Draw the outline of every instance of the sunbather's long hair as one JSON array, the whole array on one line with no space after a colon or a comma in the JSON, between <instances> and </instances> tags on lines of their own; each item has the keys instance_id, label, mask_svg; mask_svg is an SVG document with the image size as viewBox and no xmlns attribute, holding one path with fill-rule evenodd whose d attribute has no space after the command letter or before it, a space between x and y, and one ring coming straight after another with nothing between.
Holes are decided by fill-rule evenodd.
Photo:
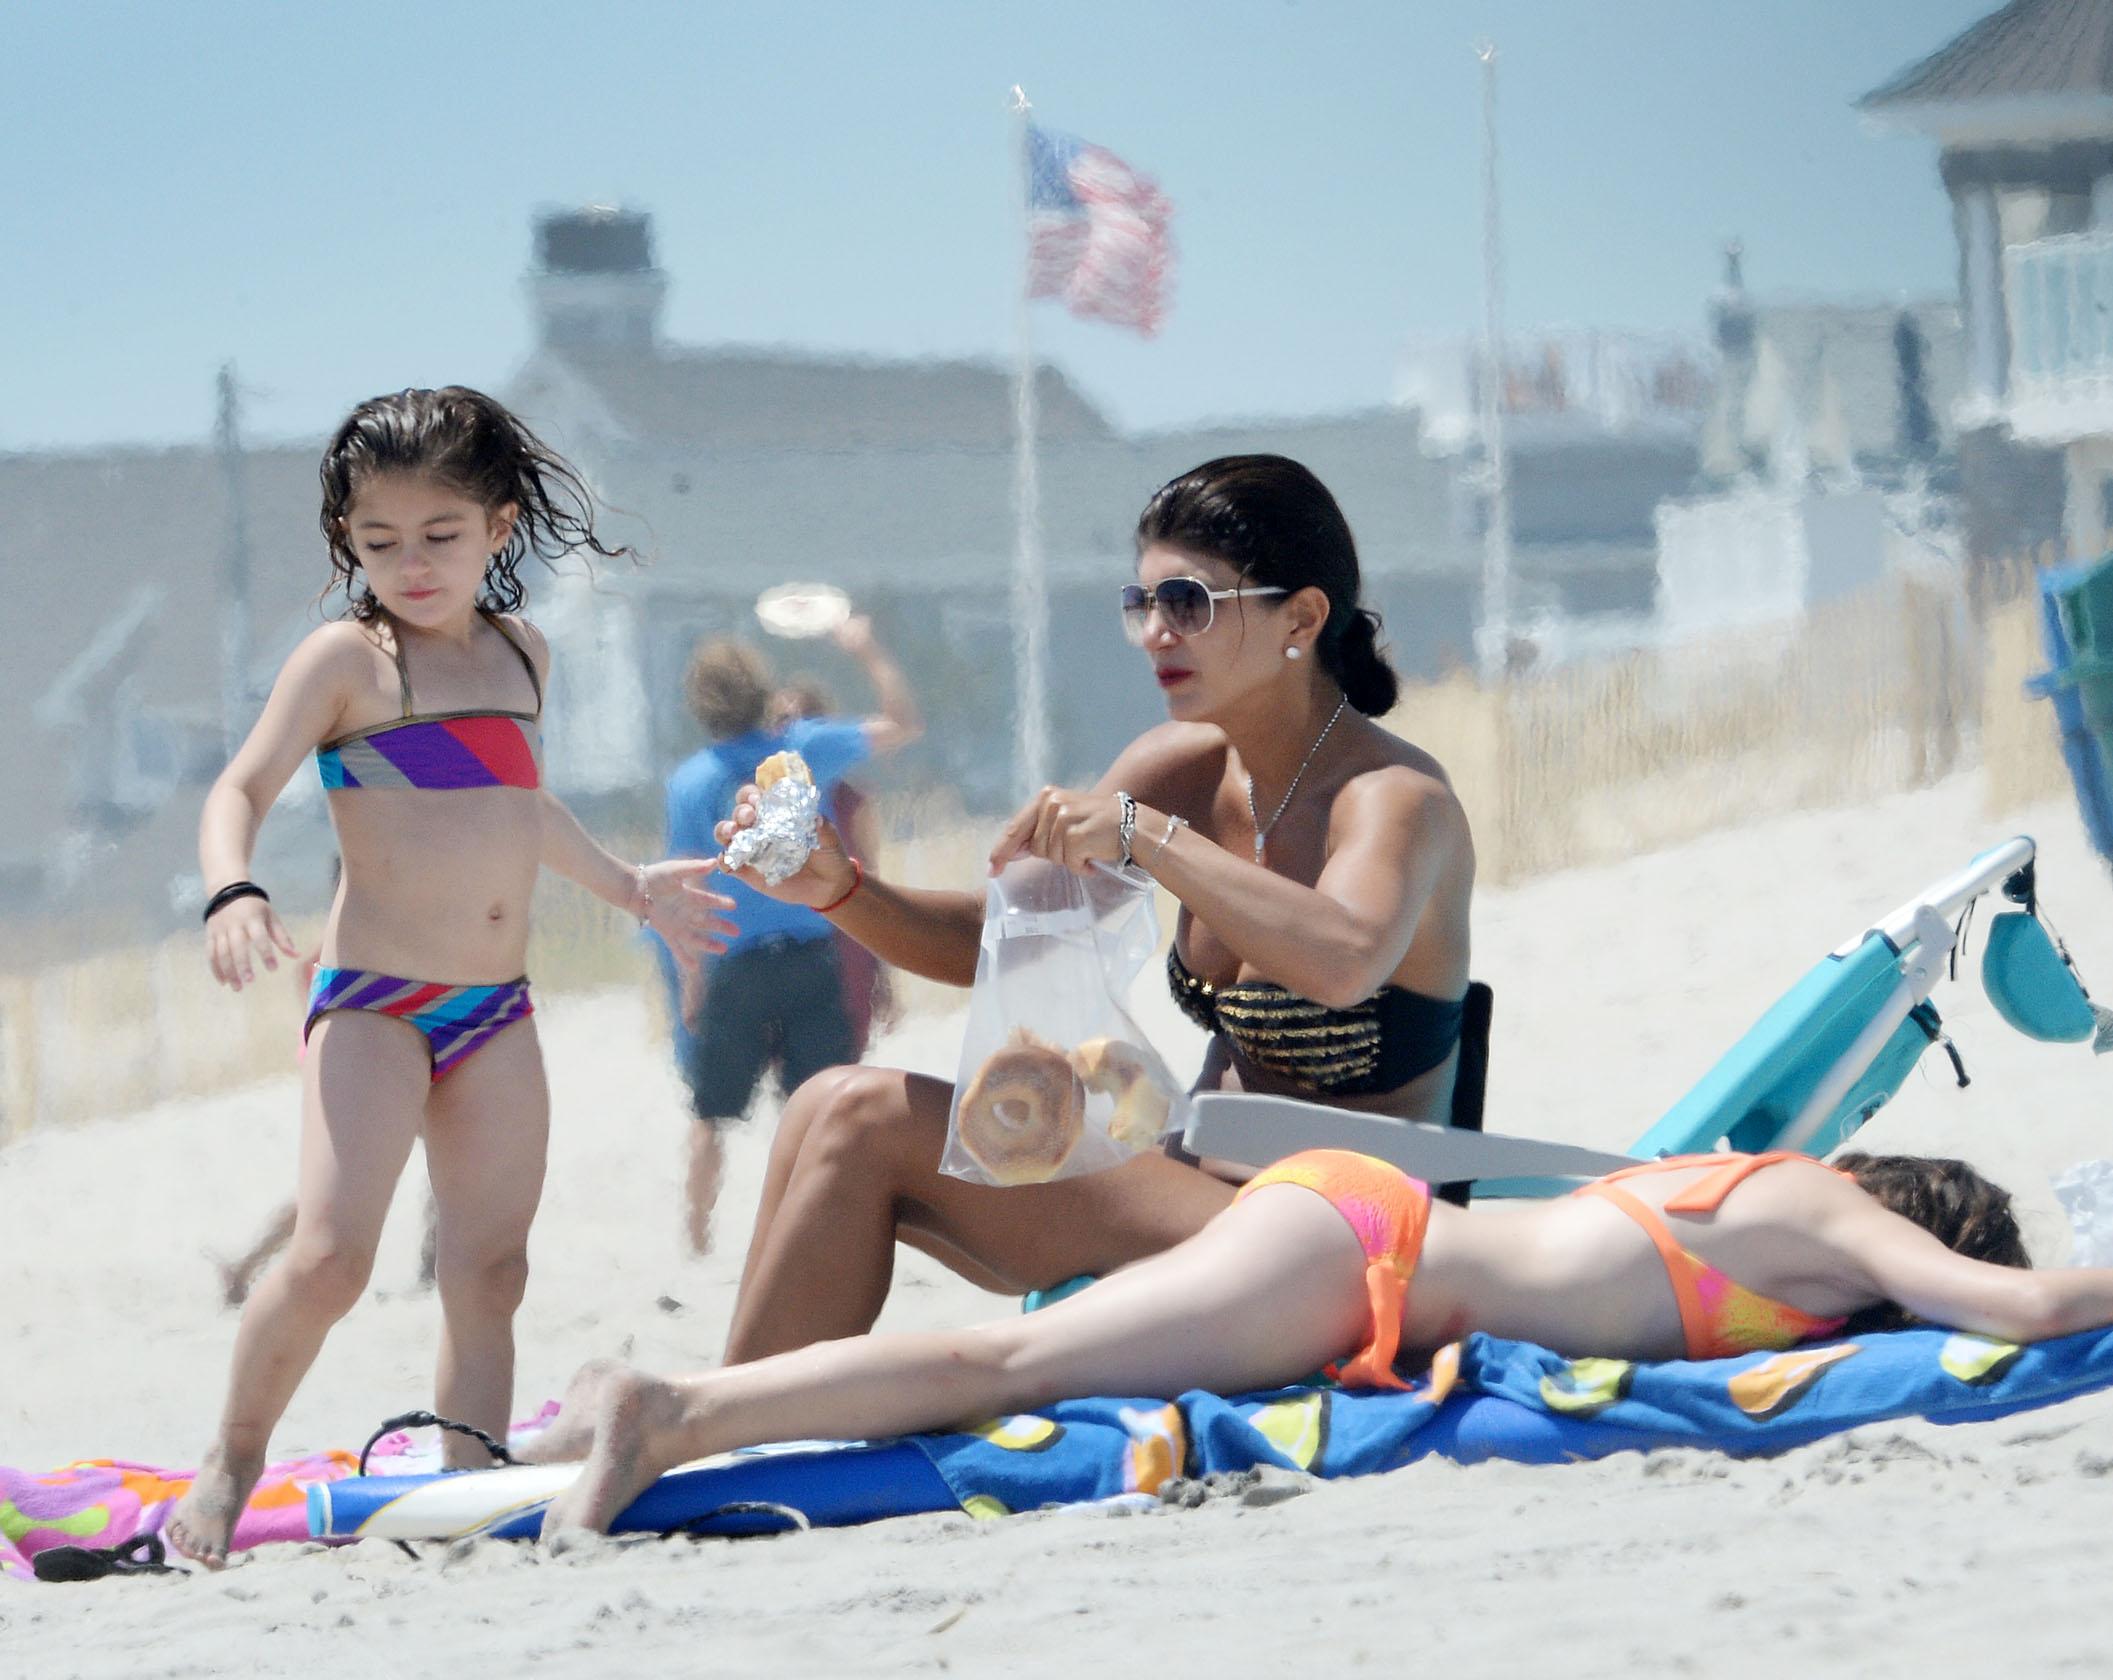
<instances>
[{"instance_id":1,"label":"sunbather's long hair","mask_svg":"<svg viewBox=\"0 0 2113 1680\"><path fill-rule=\"evenodd\" d=\"M1316 586L1327 595L1331 611L1316 645L1316 659L1358 712L1376 717L1394 708L1399 682L1379 643L1381 616L1361 603L1361 570L1351 530L1332 494L1308 468L1283 456L1262 454L1217 458L1170 481L1153 494L1135 531L1139 547L1156 542L1232 565L1255 586L1293 591Z\"/></svg>"},{"instance_id":2,"label":"sunbather's long hair","mask_svg":"<svg viewBox=\"0 0 2113 1680\"><path fill-rule=\"evenodd\" d=\"M1929 1231L1952 1250L1968 1258L2003 1266L2029 1270L2032 1264L2008 1192L1959 1159L1853 1152L1836 1157L1830 1164L1852 1176L1859 1187L1885 1207ZM1882 1302L1851 1317L1845 1333L1855 1335L1900 1328L1922 1322L1894 1302Z\"/></svg>"}]
</instances>

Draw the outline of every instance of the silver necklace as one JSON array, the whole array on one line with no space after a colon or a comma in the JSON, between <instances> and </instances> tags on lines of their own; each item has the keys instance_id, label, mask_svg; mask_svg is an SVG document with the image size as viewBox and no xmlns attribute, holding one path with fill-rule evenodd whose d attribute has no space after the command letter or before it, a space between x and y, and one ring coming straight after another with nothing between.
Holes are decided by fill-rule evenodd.
<instances>
[{"instance_id":1,"label":"silver necklace","mask_svg":"<svg viewBox=\"0 0 2113 1680\"><path fill-rule=\"evenodd\" d=\"M1246 792L1254 834L1254 862L1259 865L1263 862L1267 834L1272 831L1286 811L1303 775L1326 740L1345 708L1348 699L1343 696L1292 778L1285 794L1267 824L1261 823L1255 801L1252 773L1246 775Z\"/></svg>"}]
</instances>

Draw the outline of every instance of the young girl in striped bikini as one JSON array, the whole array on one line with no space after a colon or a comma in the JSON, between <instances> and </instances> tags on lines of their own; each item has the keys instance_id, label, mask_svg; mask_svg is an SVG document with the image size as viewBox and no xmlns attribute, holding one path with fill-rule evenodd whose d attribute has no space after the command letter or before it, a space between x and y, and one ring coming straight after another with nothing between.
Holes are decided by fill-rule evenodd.
<instances>
[{"instance_id":1,"label":"young girl in striped bikini","mask_svg":"<svg viewBox=\"0 0 2113 1680\"><path fill-rule=\"evenodd\" d=\"M546 866L648 922L687 963L718 947L727 900L696 885L708 862L624 863L597 844L542 782L538 725L550 662L544 639L520 617L522 561L581 550L614 559L593 531L591 501L575 473L491 397L453 387L403 392L361 404L332 437L322 460L322 531L350 611L307 637L286 662L256 727L206 797L200 833L208 956L215 978L237 990L298 951L247 870L262 817L311 751L327 793L344 865L308 1005L295 1229L285 1257L255 1288L242 1315L219 1433L168 1527L179 1552L215 1566L264 1463L269 1436L333 1325L363 1292L389 1202L413 1141L422 1135L438 1214L437 1282L444 1316L435 1401L440 1412L503 1436L513 1383L512 1320L527 1278L526 1239L542 1186L549 1105L524 967L531 889Z\"/></svg>"}]
</instances>

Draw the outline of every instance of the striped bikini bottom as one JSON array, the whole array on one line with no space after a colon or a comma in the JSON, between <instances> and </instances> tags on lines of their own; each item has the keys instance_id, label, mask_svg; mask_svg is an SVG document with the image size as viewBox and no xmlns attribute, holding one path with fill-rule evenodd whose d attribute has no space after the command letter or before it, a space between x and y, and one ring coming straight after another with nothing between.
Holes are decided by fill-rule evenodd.
<instances>
[{"instance_id":1,"label":"striped bikini bottom","mask_svg":"<svg viewBox=\"0 0 2113 1680\"><path fill-rule=\"evenodd\" d=\"M503 1028L534 1013L526 978L493 985L444 985L349 968L317 967L302 1035L305 1039L321 1016L331 1011L352 1010L373 1012L405 1020L425 1036L429 1047L432 1080L437 1081L461 1065Z\"/></svg>"}]
</instances>

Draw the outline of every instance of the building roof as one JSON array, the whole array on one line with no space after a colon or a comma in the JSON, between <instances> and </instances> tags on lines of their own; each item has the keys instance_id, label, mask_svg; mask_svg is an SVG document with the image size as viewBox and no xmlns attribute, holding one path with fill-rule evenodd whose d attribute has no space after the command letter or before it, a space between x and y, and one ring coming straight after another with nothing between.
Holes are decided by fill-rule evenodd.
<instances>
[{"instance_id":1,"label":"building roof","mask_svg":"<svg viewBox=\"0 0 2113 1680\"><path fill-rule=\"evenodd\" d=\"M1865 110L1889 111L1902 107L2113 95L2113 0L2012 0L2011 4L1973 24L1954 39L1858 100Z\"/></svg>"},{"instance_id":2,"label":"building roof","mask_svg":"<svg viewBox=\"0 0 2113 1680\"><path fill-rule=\"evenodd\" d=\"M881 360L754 348L644 349L548 345L538 350L507 390L511 401L531 418L546 409L587 410L603 443L642 440L694 449L857 450L949 446L982 448L1012 435L1014 399L1012 377L998 366L970 360ZM1108 423L1058 371L1044 366L1038 377L1039 436L1050 443L1112 437Z\"/></svg>"},{"instance_id":3,"label":"building roof","mask_svg":"<svg viewBox=\"0 0 2113 1680\"><path fill-rule=\"evenodd\" d=\"M593 477L611 504L635 517L610 529L640 547L650 562L634 579L643 590L744 598L793 574L853 590L958 587L1004 590L1014 544L1013 453L1002 430L978 446L855 451L695 450L662 445L610 451L590 459ZM1049 444L1038 459L1043 550L1050 580L1120 578L1132 565L1134 520L1155 487L1176 474L1216 456L1269 449L1304 461L1341 496L1368 570L1423 575L1471 565L1449 523L1451 467L1420 452L1416 416L1396 409L1322 419L1265 420L1145 436Z\"/></svg>"}]
</instances>

